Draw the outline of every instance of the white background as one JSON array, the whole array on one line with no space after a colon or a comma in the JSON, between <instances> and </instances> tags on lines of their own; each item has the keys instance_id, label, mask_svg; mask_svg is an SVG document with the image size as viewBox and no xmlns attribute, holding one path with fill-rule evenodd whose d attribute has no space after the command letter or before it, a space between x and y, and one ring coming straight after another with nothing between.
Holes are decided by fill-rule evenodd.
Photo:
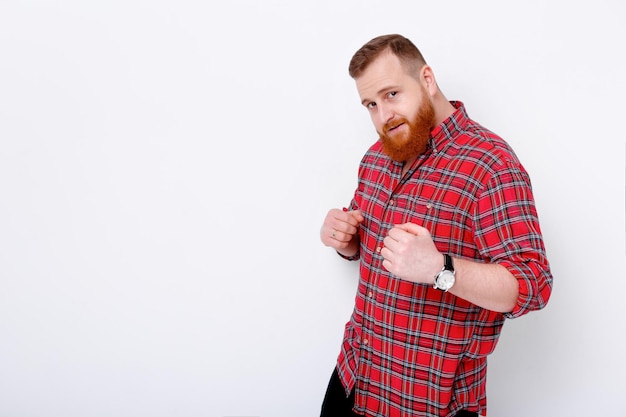
<instances>
[{"instance_id":1,"label":"white background","mask_svg":"<svg viewBox=\"0 0 626 417\"><path fill-rule=\"evenodd\" d=\"M209 416L316 417L339 348L343 327L351 311L356 283L356 265L345 263L319 241L318 231L327 209L347 204L352 196L359 159L376 136L347 71L348 60L365 41L384 33L403 33L423 51L446 97L464 101L471 116L509 141L530 173L555 282L552 300L544 310L506 323L499 346L490 359L488 386L489 416L625 416L625 217L624 50L626 7L622 1L437 2L393 1L139 1L0 1L0 417Z\"/></svg>"}]
</instances>

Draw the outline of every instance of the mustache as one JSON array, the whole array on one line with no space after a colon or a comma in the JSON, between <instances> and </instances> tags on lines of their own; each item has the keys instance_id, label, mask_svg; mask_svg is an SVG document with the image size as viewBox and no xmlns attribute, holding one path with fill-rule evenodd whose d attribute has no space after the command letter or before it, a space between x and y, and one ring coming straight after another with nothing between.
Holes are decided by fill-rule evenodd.
<instances>
[{"instance_id":1,"label":"mustache","mask_svg":"<svg viewBox=\"0 0 626 417\"><path fill-rule=\"evenodd\" d=\"M382 128L382 133L387 134L394 129L398 127L403 124L407 124L408 120L404 118L400 118L402 119L396 119L386 123Z\"/></svg>"}]
</instances>

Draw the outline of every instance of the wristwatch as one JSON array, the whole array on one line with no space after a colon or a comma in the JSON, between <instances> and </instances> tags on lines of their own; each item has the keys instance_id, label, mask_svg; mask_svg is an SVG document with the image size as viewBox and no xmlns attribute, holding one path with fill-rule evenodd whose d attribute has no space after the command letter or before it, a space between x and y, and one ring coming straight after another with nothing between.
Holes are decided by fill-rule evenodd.
<instances>
[{"instance_id":1,"label":"wristwatch","mask_svg":"<svg viewBox=\"0 0 626 417\"><path fill-rule=\"evenodd\" d=\"M439 289L447 292L455 283L455 273L452 258L449 254L444 254L444 265L441 271L435 276L434 287L435 289Z\"/></svg>"}]
</instances>

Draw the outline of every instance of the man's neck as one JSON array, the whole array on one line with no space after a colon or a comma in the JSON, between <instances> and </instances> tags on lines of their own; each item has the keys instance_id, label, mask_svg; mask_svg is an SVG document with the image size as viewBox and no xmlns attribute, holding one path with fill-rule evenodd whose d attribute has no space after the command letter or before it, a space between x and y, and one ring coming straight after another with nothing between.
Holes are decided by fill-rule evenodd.
<instances>
[{"instance_id":1,"label":"man's neck","mask_svg":"<svg viewBox=\"0 0 626 417\"><path fill-rule=\"evenodd\" d=\"M433 104L435 112L435 126L438 126L451 116L456 110L455 108L440 91L434 98Z\"/></svg>"}]
</instances>

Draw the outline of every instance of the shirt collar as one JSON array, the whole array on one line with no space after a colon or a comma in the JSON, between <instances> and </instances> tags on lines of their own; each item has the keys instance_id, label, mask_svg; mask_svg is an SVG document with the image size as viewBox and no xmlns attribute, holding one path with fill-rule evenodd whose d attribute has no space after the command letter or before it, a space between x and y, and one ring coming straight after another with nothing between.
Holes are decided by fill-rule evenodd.
<instances>
[{"instance_id":1,"label":"shirt collar","mask_svg":"<svg viewBox=\"0 0 626 417\"><path fill-rule=\"evenodd\" d=\"M470 120L464 105L461 101L450 101L456 110L446 119L432 130L431 135L431 142L433 153L436 153L442 149L446 144L448 142L466 129L465 129Z\"/></svg>"}]
</instances>

